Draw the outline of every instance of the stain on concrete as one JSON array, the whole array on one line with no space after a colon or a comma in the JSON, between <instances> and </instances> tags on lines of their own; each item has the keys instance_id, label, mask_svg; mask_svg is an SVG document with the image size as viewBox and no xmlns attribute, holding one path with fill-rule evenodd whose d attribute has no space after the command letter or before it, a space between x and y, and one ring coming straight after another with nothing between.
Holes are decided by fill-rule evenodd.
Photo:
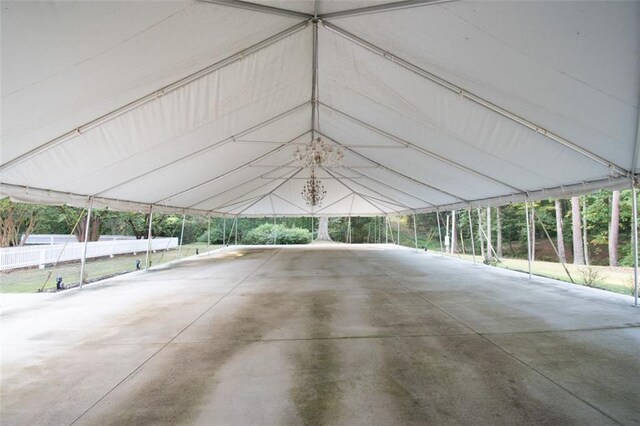
<instances>
[{"instance_id":1,"label":"stain on concrete","mask_svg":"<svg viewBox=\"0 0 640 426\"><path fill-rule=\"evenodd\" d=\"M300 349L295 355L294 360L296 367L294 375L294 384L290 390L290 394L300 417L304 425L318 425L335 423L339 415L341 395L339 375L340 367L335 340L327 339L331 334L331 321L337 307L338 298L332 291L319 291L308 294L305 298L306 307L308 311L305 325L312 340L304 342L300 345Z\"/></svg>"},{"instance_id":2,"label":"stain on concrete","mask_svg":"<svg viewBox=\"0 0 640 426\"><path fill-rule=\"evenodd\" d=\"M172 424L193 423L197 418L204 400L216 386L216 374L222 366L236 354L245 349L266 334L280 322L287 319L292 306L281 293L263 293L259 295L249 296L243 301L243 308L234 314L230 320L219 323L214 322L210 323L212 341L207 343L173 343L168 346L148 363L130 377L122 386L127 388L124 394L128 395L124 400L115 395L94 408L81 423L86 424L132 425L137 424Z\"/></svg>"},{"instance_id":3,"label":"stain on concrete","mask_svg":"<svg viewBox=\"0 0 640 426\"><path fill-rule=\"evenodd\" d=\"M458 334L426 337L400 337L380 340L379 345L383 360L377 372L379 387L388 397L395 417L401 424L456 424L467 423L473 418L480 424L580 424L591 415L600 422L609 420L503 352L481 336L475 335L462 336ZM394 322L394 311L400 308L385 303L386 298L372 293L369 306L370 322L379 326L381 319ZM567 409L567 403L573 405L573 409Z\"/></svg>"}]
</instances>

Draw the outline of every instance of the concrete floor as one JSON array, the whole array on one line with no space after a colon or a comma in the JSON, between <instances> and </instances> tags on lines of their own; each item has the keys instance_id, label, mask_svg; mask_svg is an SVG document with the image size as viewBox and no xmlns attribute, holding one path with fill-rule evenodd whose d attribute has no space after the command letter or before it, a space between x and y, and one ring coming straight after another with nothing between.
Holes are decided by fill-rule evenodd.
<instances>
[{"instance_id":1,"label":"concrete floor","mask_svg":"<svg viewBox=\"0 0 640 426\"><path fill-rule=\"evenodd\" d=\"M2 362L1 425L72 424L102 425L109 424L349 424L594 424L640 424L640 310L631 306L632 298L539 278L529 281L525 275L392 246L324 246L229 249L154 271L132 274L74 290L20 303L5 298L2 308Z\"/></svg>"}]
</instances>

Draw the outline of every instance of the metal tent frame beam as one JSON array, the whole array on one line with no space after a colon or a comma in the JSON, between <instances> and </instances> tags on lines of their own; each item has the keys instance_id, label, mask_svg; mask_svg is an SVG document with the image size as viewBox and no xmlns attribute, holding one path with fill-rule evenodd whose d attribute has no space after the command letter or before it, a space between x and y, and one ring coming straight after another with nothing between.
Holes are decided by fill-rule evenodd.
<instances>
[{"instance_id":1,"label":"metal tent frame beam","mask_svg":"<svg viewBox=\"0 0 640 426\"><path fill-rule=\"evenodd\" d=\"M264 5L255 3L238 0L199 0L202 2L225 6L269 14L294 18L307 19L318 18L323 19L356 16L367 14L378 13L402 9L425 6L447 2L455 0L409 0L387 3L373 6L357 8L323 14L318 14L317 7L317 0L314 3L314 13L312 14L297 11L290 9Z\"/></svg>"},{"instance_id":2,"label":"metal tent frame beam","mask_svg":"<svg viewBox=\"0 0 640 426\"><path fill-rule=\"evenodd\" d=\"M333 173L337 174L340 178L348 181L353 184L357 185L363 188L376 194L381 197L388 199L390 204L394 204L395 206L400 207L407 209L411 209L411 207L395 199L372 188L371 187L360 182L355 182L352 178L345 176L341 173L333 169ZM359 196L364 196L364 194L358 193ZM381 202L384 200L376 200ZM375 199L374 196L370 198Z\"/></svg>"},{"instance_id":3,"label":"metal tent frame beam","mask_svg":"<svg viewBox=\"0 0 640 426\"><path fill-rule=\"evenodd\" d=\"M313 15L288 9L270 6L238 0L199 0L202 2L225 6L241 9L264 13L295 18L308 19L313 17Z\"/></svg>"},{"instance_id":4,"label":"metal tent frame beam","mask_svg":"<svg viewBox=\"0 0 640 426\"><path fill-rule=\"evenodd\" d=\"M549 139L566 147L622 175L628 175L629 171L598 155L535 123L493 103L473 93L408 61L393 54L372 43L349 32L336 25L326 21L322 21L324 27L350 41L414 73L455 93L460 96L469 100L542 135Z\"/></svg>"},{"instance_id":5,"label":"metal tent frame beam","mask_svg":"<svg viewBox=\"0 0 640 426\"><path fill-rule=\"evenodd\" d=\"M286 179L270 191L261 196L259 199L253 202L242 210L235 214L238 216L241 215L247 210L268 196L269 196L282 186L290 180ZM290 178L294 177L302 171L303 169L301 166Z\"/></svg>"},{"instance_id":6,"label":"metal tent frame beam","mask_svg":"<svg viewBox=\"0 0 640 426\"><path fill-rule=\"evenodd\" d=\"M290 36L307 27L309 21L304 21L282 31L211 65L174 82L107 113L47 142L0 165L0 172L36 156L81 134L145 104L152 102L163 96L229 65L242 60L248 56L257 52Z\"/></svg>"},{"instance_id":7,"label":"metal tent frame beam","mask_svg":"<svg viewBox=\"0 0 640 426\"><path fill-rule=\"evenodd\" d=\"M416 200L434 207L436 207L436 205L432 203L405 191L399 189L394 186L388 184L370 176L366 174L359 172L348 166L342 166L345 168L361 176L362 177L387 188L395 192L397 192L415 199Z\"/></svg>"},{"instance_id":8,"label":"metal tent frame beam","mask_svg":"<svg viewBox=\"0 0 640 426\"><path fill-rule=\"evenodd\" d=\"M286 142L251 160L237 167L198 184L173 194L158 201L153 204L161 204L174 198L179 197L207 185L231 175L252 165L284 149L292 142L307 134L309 132L304 132L304 133L287 142Z\"/></svg>"},{"instance_id":9,"label":"metal tent frame beam","mask_svg":"<svg viewBox=\"0 0 640 426\"><path fill-rule=\"evenodd\" d=\"M200 204L202 204L215 198L235 190L250 183L254 182L258 179L262 179L264 175L261 175L257 177L254 176L242 182L214 195L201 200L193 204L188 208L192 208ZM284 168L293 163L291 160L290 162L278 167L274 167L266 173L271 173ZM241 196L251 192L260 188L267 185L269 182L245 192ZM278 178L283 180L287 174L291 173L291 169L287 171Z\"/></svg>"},{"instance_id":10,"label":"metal tent frame beam","mask_svg":"<svg viewBox=\"0 0 640 426\"><path fill-rule=\"evenodd\" d=\"M374 204L366 198L364 197L345 183L343 182L339 179L330 171L326 169L324 170L338 182L346 188L352 193L358 196L378 210L383 214L387 214L387 212L386 212L379 207Z\"/></svg>"},{"instance_id":11,"label":"metal tent frame beam","mask_svg":"<svg viewBox=\"0 0 640 426\"><path fill-rule=\"evenodd\" d=\"M363 121L343 111L332 107L323 103L320 103L321 106L337 114L342 116L350 121L404 146L415 151L448 165L481 178L511 189L520 193L525 193L525 191L493 177L458 163L440 155L423 148L413 143Z\"/></svg>"},{"instance_id":12,"label":"metal tent frame beam","mask_svg":"<svg viewBox=\"0 0 640 426\"><path fill-rule=\"evenodd\" d=\"M190 153L177 159L142 173L94 194L95 197L143 178L152 174L160 172L173 166L197 157L200 155L223 146L251 133L261 129L293 114L305 108L310 102L306 102L297 106L241 131L233 135L209 145L196 151ZM299 137L292 140L298 139Z\"/></svg>"},{"instance_id":13,"label":"metal tent frame beam","mask_svg":"<svg viewBox=\"0 0 640 426\"><path fill-rule=\"evenodd\" d=\"M358 16L368 14L378 13L391 11L410 8L426 6L449 2L454 0L407 0L394 3L387 3L373 6L358 8L336 12L328 13L319 16L321 19L342 18L347 17Z\"/></svg>"},{"instance_id":14,"label":"metal tent frame beam","mask_svg":"<svg viewBox=\"0 0 640 426\"><path fill-rule=\"evenodd\" d=\"M468 203L469 201L462 198L458 196L411 177L404 174L382 164L361 153L352 149L347 145L343 144L339 142L335 139L329 136L324 133L319 133L324 137L330 140L338 145L342 147L346 150L380 168L385 170L391 173L413 182L419 185L424 186L453 198L457 199L463 202Z\"/></svg>"}]
</instances>

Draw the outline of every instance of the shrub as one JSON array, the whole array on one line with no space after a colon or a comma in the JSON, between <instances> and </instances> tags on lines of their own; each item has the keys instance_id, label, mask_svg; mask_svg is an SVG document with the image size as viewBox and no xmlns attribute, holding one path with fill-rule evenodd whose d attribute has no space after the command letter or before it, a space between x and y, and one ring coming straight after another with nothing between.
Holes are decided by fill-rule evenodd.
<instances>
[{"instance_id":1,"label":"shrub","mask_svg":"<svg viewBox=\"0 0 640 426\"><path fill-rule=\"evenodd\" d=\"M596 287L604 282L607 276L603 276L597 268L590 266L578 270L583 279L585 285L591 287Z\"/></svg>"},{"instance_id":2,"label":"shrub","mask_svg":"<svg viewBox=\"0 0 640 426\"><path fill-rule=\"evenodd\" d=\"M311 242L311 237L308 230L299 228L287 228L283 225L263 224L247 232L247 233L243 240L243 244L266 245L274 244L274 237L276 244L307 244Z\"/></svg>"}]
</instances>

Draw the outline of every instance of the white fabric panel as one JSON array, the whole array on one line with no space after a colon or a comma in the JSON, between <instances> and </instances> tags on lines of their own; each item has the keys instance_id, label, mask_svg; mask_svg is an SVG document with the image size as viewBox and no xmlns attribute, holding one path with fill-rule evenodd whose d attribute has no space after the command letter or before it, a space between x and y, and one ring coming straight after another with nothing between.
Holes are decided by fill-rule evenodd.
<instances>
[{"instance_id":1,"label":"white fabric panel","mask_svg":"<svg viewBox=\"0 0 640 426\"><path fill-rule=\"evenodd\" d=\"M279 169L276 174L277 178L265 179L255 177L239 186L234 186L232 191L227 192L222 191L209 198L206 199L193 207L210 211L228 211L237 209L245 200L251 200L269 193L285 180L296 173L299 169Z\"/></svg>"},{"instance_id":2,"label":"white fabric panel","mask_svg":"<svg viewBox=\"0 0 640 426\"><path fill-rule=\"evenodd\" d=\"M361 176L353 176L336 170L332 172L345 184L346 184L358 194L366 195L383 203L387 206L391 206L393 210L400 210L420 208L424 207L425 203L409 195L390 189L379 182L375 182ZM371 201L375 204L377 202Z\"/></svg>"},{"instance_id":3,"label":"white fabric panel","mask_svg":"<svg viewBox=\"0 0 640 426\"><path fill-rule=\"evenodd\" d=\"M474 175L410 148L397 149L399 143L395 143L396 150L388 147L394 142L388 138L359 125L354 126L352 122L327 110L328 114L323 114L323 131L327 136L344 135L333 139L351 141L344 146L353 146L353 150L358 153L395 170L403 170L405 174L449 193L454 193L465 199L480 190L490 193L514 192L507 187L490 180L479 178ZM443 155L450 156L446 151ZM377 148L385 145L387 148Z\"/></svg>"},{"instance_id":4,"label":"white fabric panel","mask_svg":"<svg viewBox=\"0 0 640 426\"><path fill-rule=\"evenodd\" d=\"M72 1L38 2L2 2L2 141L0 153L3 163L89 121L205 67L215 63L295 24L295 19L275 16L265 19L263 14L218 6L193 0L189 1L99 2Z\"/></svg>"},{"instance_id":5,"label":"white fabric panel","mask_svg":"<svg viewBox=\"0 0 640 426\"><path fill-rule=\"evenodd\" d=\"M323 14L360 8L389 3L393 3L404 0L253 0L249 2L267 6L296 11L313 15L314 11L315 3L317 3L318 13L319 15Z\"/></svg>"},{"instance_id":6,"label":"white fabric panel","mask_svg":"<svg viewBox=\"0 0 640 426\"><path fill-rule=\"evenodd\" d=\"M405 69L366 50L329 30L321 30L320 35L320 100L336 108L397 136L484 174L527 190L608 176L608 169L512 121L464 99ZM373 157L402 169L409 175L421 175L435 186L466 199L480 199L498 195L504 188L477 178L475 183L464 173L451 171L449 167L427 158L418 160L414 155L413 164L404 162L399 154L385 159L380 156ZM352 123L342 128L348 132L333 136L340 140L357 137L356 131L362 133L361 126ZM323 130L332 123L332 116L322 110Z\"/></svg>"},{"instance_id":7,"label":"white fabric panel","mask_svg":"<svg viewBox=\"0 0 640 426\"><path fill-rule=\"evenodd\" d=\"M261 181L261 176L273 169L279 176L288 170L258 167L262 164L284 165L292 162L295 146L290 142L285 141L278 145L260 143L254 144L245 144L231 143L227 145L230 151L226 153L222 152L222 148L214 152L214 158L204 161L204 167L209 169L208 173L216 175L211 177L221 176L221 178L213 180L194 190L178 196L172 197L170 204L191 207L201 208L205 205L211 205L215 200L214 195L229 189L228 196L236 196L245 192L247 188L230 189L250 179ZM297 140L308 140L309 136L305 135ZM189 162L196 165L202 160L198 159L198 163ZM260 157L264 157L259 161L254 160ZM225 175L228 171L233 171L233 173ZM176 174L176 172L168 171L168 173ZM209 200L205 203L201 204L203 200ZM251 152L256 154L250 157ZM192 174L196 169L191 169ZM206 174L200 174L201 178ZM237 154L242 151L242 155Z\"/></svg>"},{"instance_id":8,"label":"white fabric panel","mask_svg":"<svg viewBox=\"0 0 640 426\"><path fill-rule=\"evenodd\" d=\"M608 167L434 83L328 29L319 24L319 102L319 132L346 148L343 167L317 171L327 193L321 207L307 207L300 193L310 170L300 170L293 160L294 148L311 140L313 24L240 59L3 170L0 179L0 193L16 200L85 206L90 195L96 207L143 211L152 203L156 212L221 215L290 216L313 214L366 216L500 204L531 199L582 194L594 189L628 187L628 178L611 177ZM638 94L640 90L640 2L477 2L448 3L335 19L334 24L624 167L630 167L637 129ZM149 1L145 2L2 2L2 132L0 163L4 163L60 135L239 52L300 22L301 20L192 0ZM392 0L255 0L259 4L312 13L316 4L320 14L381 4Z\"/></svg>"},{"instance_id":9,"label":"white fabric panel","mask_svg":"<svg viewBox=\"0 0 640 426\"><path fill-rule=\"evenodd\" d=\"M261 5L267 6L309 14L312 15L314 12L314 4L316 0L253 0L248 3L253 3Z\"/></svg>"},{"instance_id":10,"label":"white fabric panel","mask_svg":"<svg viewBox=\"0 0 640 426\"><path fill-rule=\"evenodd\" d=\"M341 202L331 205L329 205L325 208L319 211L319 214L331 216L376 216L383 215L382 212L360 196L353 195L339 201Z\"/></svg>"},{"instance_id":11,"label":"white fabric panel","mask_svg":"<svg viewBox=\"0 0 640 426\"><path fill-rule=\"evenodd\" d=\"M336 24L386 50L530 120L625 168L629 168L635 131L640 81L640 3L635 1L603 2L510 2L479 1L475 2L452 2L420 8L341 19Z\"/></svg>"},{"instance_id":12,"label":"white fabric panel","mask_svg":"<svg viewBox=\"0 0 640 426\"><path fill-rule=\"evenodd\" d=\"M404 192L412 195L414 198L410 205L438 205L456 202L456 198L404 177L399 175L393 171L381 169L373 169L369 170L359 170L359 172L371 179L366 179L362 182L373 183L377 182L381 186L380 181L392 188L398 193Z\"/></svg>"},{"instance_id":13,"label":"white fabric panel","mask_svg":"<svg viewBox=\"0 0 640 426\"><path fill-rule=\"evenodd\" d=\"M341 0L337 1L333 0L319 0L318 8L320 14L330 13L355 9L385 4L395 3L403 0Z\"/></svg>"},{"instance_id":14,"label":"white fabric panel","mask_svg":"<svg viewBox=\"0 0 640 426\"><path fill-rule=\"evenodd\" d=\"M253 151L251 145L242 145L241 149L230 149L228 145L205 152L203 159L192 159L144 177L110 191L104 191L116 184L134 178L193 152L206 148L308 101L311 75L310 29L306 29L220 70L110 121L15 167L3 172L3 180L8 183L19 182L31 186L98 195L119 199L133 199L155 202L177 192L170 186L181 185L185 188L215 176L215 167L199 176L192 167L194 160L205 167L207 159L213 157L224 163L228 157L243 163L264 152ZM302 108L289 118L297 119L295 129L304 128L303 113L311 114L309 108ZM56 170L55 174L38 174L38 170ZM86 159L99 158L99 164ZM279 131L277 123L272 131Z\"/></svg>"}]
</instances>

